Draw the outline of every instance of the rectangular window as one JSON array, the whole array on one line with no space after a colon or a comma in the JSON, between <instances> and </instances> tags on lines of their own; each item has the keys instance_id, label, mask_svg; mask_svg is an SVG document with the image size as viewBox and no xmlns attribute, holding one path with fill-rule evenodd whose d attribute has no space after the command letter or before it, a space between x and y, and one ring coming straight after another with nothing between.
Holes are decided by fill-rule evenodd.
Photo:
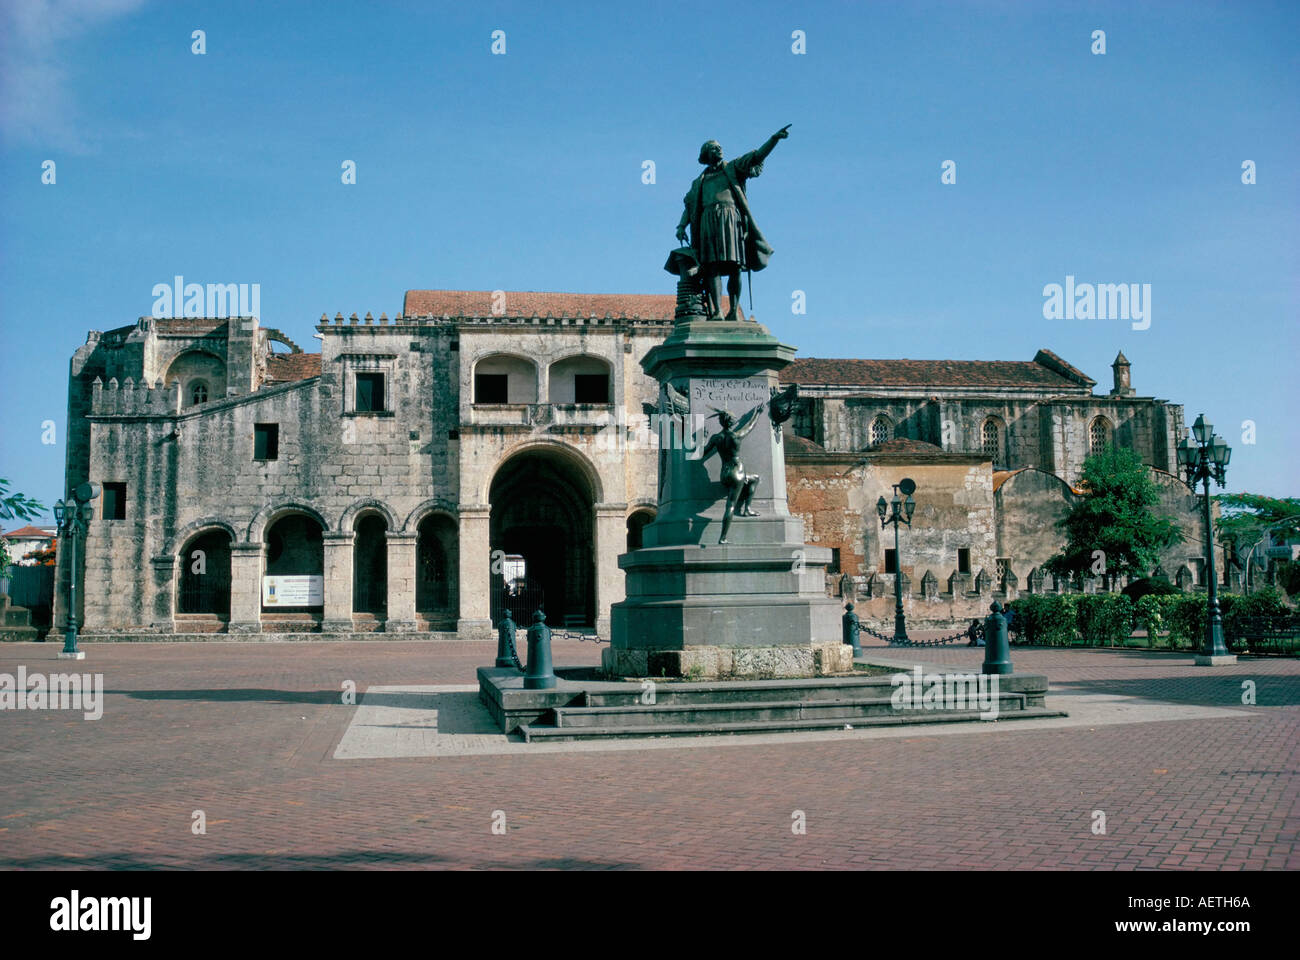
<instances>
[{"instance_id":1,"label":"rectangular window","mask_svg":"<svg viewBox=\"0 0 1300 960\"><path fill-rule=\"evenodd\" d=\"M575 402L581 404L609 404L609 378L607 374L576 374L574 379L575 383Z\"/></svg>"},{"instance_id":2,"label":"rectangular window","mask_svg":"<svg viewBox=\"0 0 1300 960\"><path fill-rule=\"evenodd\" d=\"M840 548L831 548L832 557L830 563L827 568L827 573L837 574L841 572L840 564L841 560L841 553Z\"/></svg>"},{"instance_id":3,"label":"rectangular window","mask_svg":"<svg viewBox=\"0 0 1300 960\"><path fill-rule=\"evenodd\" d=\"M885 549L885 567L884 572L888 574L893 574L897 572L897 556L896 551L892 548Z\"/></svg>"},{"instance_id":4,"label":"rectangular window","mask_svg":"<svg viewBox=\"0 0 1300 960\"><path fill-rule=\"evenodd\" d=\"M1010 568L1010 558L996 558L996 582L999 589L1005 589L1007 574Z\"/></svg>"},{"instance_id":5,"label":"rectangular window","mask_svg":"<svg viewBox=\"0 0 1300 960\"><path fill-rule=\"evenodd\" d=\"M376 412L385 410L384 377L383 373L356 373L356 398L355 411L360 412Z\"/></svg>"},{"instance_id":6,"label":"rectangular window","mask_svg":"<svg viewBox=\"0 0 1300 960\"><path fill-rule=\"evenodd\" d=\"M254 447L254 460L263 461L278 460L278 424L255 424Z\"/></svg>"},{"instance_id":7,"label":"rectangular window","mask_svg":"<svg viewBox=\"0 0 1300 960\"><path fill-rule=\"evenodd\" d=\"M504 404L508 402L508 374L475 374L475 403L498 404Z\"/></svg>"},{"instance_id":8,"label":"rectangular window","mask_svg":"<svg viewBox=\"0 0 1300 960\"><path fill-rule=\"evenodd\" d=\"M126 518L125 504L126 490L126 483L103 483L102 495L103 499L101 517L106 520L118 520Z\"/></svg>"},{"instance_id":9,"label":"rectangular window","mask_svg":"<svg viewBox=\"0 0 1300 960\"><path fill-rule=\"evenodd\" d=\"M957 551L957 572L960 574L971 574L970 548L959 548Z\"/></svg>"}]
</instances>

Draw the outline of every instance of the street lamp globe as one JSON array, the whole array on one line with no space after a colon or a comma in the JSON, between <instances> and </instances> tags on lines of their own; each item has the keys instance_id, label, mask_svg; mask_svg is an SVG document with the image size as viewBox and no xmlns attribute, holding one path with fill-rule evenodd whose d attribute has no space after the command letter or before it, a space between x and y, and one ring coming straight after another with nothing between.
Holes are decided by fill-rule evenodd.
<instances>
[{"instance_id":1,"label":"street lamp globe","mask_svg":"<svg viewBox=\"0 0 1300 960\"><path fill-rule=\"evenodd\" d=\"M1193 433L1198 443L1205 445L1209 440L1213 433L1212 424L1206 420L1204 414L1199 414L1193 426Z\"/></svg>"}]
</instances>

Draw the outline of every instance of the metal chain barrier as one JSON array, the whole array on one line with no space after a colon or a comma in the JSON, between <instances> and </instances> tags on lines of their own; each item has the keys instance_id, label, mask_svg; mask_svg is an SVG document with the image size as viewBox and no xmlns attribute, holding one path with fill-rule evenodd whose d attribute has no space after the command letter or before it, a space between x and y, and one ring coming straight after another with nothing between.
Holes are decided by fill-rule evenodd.
<instances>
[{"instance_id":1,"label":"metal chain barrier","mask_svg":"<svg viewBox=\"0 0 1300 960\"><path fill-rule=\"evenodd\" d=\"M898 641L891 635L886 635L863 624L860 628L868 634L886 642L892 646L906 646L910 647L923 646L936 646L951 643L961 639L969 639L968 629L948 637L929 640L916 640Z\"/></svg>"},{"instance_id":2,"label":"metal chain barrier","mask_svg":"<svg viewBox=\"0 0 1300 960\"><path fill-rule=\"evenodd\" d=\"M566 630L560 630L551 628L551 638L561 638L571 640L588 641L592 641L598 644L609 642L601 639L598 635L591 635L580 633L571 632Z\"/></svg>"}]
</instances>

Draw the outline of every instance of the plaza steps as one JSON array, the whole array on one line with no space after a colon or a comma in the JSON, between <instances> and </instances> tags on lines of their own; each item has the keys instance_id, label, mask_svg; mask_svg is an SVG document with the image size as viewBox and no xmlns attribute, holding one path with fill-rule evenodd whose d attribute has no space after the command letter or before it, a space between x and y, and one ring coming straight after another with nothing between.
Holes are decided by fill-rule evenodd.
<instances>
[{"instance_id":1,"label":"plaza steps","mask_svg":"<svg viewBox=\"0 0 1300 960\"><path fill-rule=\"evenodd\" d=\"M522 724L517 729L527 742L549 742L609 738L659 737L792 732L921 724L982 721L979 710L895 709L892 701L893 685L887 676L806 680L689 684L658 683L655 704L640 703L640 690L581 692L570 704L549 708L536 721ZM1005 690L998 695L998 720L1060 717L1064 714L1041 705L1041 697Z\"/></svg>"},{"instance_id":2,"label":"plaza steps","mask_svg":"<svg viewBox=\"0 0 1300 960\"><path fill-rule=\"evenodd\" d=\"M205 634L226 633L228 620L215 614L175 614L174 618L175 630L179 633L201 633Z\"/></svg>"}]
</instances>

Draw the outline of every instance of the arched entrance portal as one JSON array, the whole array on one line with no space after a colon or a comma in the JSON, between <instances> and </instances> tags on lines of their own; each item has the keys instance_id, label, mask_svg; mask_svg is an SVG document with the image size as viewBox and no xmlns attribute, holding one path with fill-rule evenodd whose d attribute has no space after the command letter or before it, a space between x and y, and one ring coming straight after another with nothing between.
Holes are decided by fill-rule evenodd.
<instances>
[{"instance_id":1,"label":"arched entrance portal","mask_svg":"<svg viewBox=\"0 0 1300 960\"><path fill-rule=\"evenodd\" d=\"M593 626L595 611L594 542L594 491L586 475L573 459L560 450L530 449L511 457L498 469L490 490L490 545L494 568L490 575L493 623L498 621L512 594L541 595L549 626ZM522 558L522 573L516 556ZM509 567L510 582L504 574Z\"/></svg>"},{"instance_id":2,"label":"arched entrance portal","mask_svg":"<svg viewBox=\"0 0 1300 960\"><path fill-rule=\"evenodd\" d=\"M458 532L456 524L449 516L434 513L422 519L417 530L416 569L416 613L435 628L454 629L458 603Z\"/></svg>"},{"instance_id":3,"label":"arched entrance portal","mask_svg":"<svg viewBox=\"0 0 1300 960\"><path fill-rule=\"evenodd\" d=\"M265 573L267 577L324 577L323 528L314 517L299 513L289 513L276 520L268 527L265 537ZM262 606L263 628L267 629L277 619L289 621L302 620L319 620L323 613L323 604L301 605L292 601L285 603L278 596L275 603L268 603L268 596L264 589ZM303 593L310 595L304 588Z\"/></svg>"},{"instance_id":4,"label":"arched entrance portal","mask_svg":"<svg viewBox=\"0 0 1300 960\"><path fill-rule=\"evenodd\" d=\"M388 589L387 566L387 525L383 517L376 514L367 514L358 519L355 526L353 608L354 613L365 613L382 619L386 614Z\"/></svg>"},{"instance_id":5,"label":"arched entrance portal","mask_svg":"<svg viewBox=\"0 0 1300 960\"><path fill-rule=\"evenodd\" d=\"M230 534L223 530L209 530L200 533L186 543L178 558L181 574L176 599L176 612L182 614L213 614L228 621L230 612L231 568Z\"/></svg>"}]
</instances>

